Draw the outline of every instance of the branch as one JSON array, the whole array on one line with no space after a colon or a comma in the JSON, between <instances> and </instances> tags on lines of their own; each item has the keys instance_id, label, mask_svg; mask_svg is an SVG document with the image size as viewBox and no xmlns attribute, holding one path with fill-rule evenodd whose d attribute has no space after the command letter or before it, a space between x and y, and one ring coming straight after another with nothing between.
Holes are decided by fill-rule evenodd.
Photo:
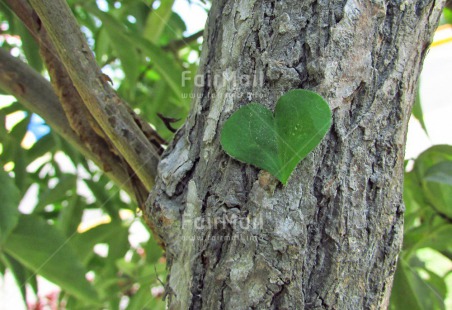
<instances>
[{"instance_id":1,"label":"branch","mask_svg":"<svg viewBox=\"0 0 452 310\"><path fill-rule=\"evenodd\" d=\"M107 156L116 157L114 149L109 142L104 133L85 106L79 94L73 85L64 66L59 58L55 49L47 34L46 30L41 24L37 15L26 0L6 0L9 6L22 21L32 35L39 46L39 50L50 76L53 88L58 97L69 123L71 127L85 145L98 157L103 158ZM103 162L103 170L108 171L112 168L107 164ZM117 157L116 161L122 163L121 159Z\"/></svg>"},{"instance_id":2,"label":"branch","mask_svg":"<svg viewBox=\"0 0 452 310\"><path fill-rule=\"evenodd\" d=\"M136 122L140 119L131 113L131 109L121 100L106 81L95 60L92 53L67 4L64 0L45 1L31 0L32 5L46 29L55 48L83 102L119 153L127 162L148 190L153 186L155 177L157 173L157 166L159 159L159 153L156 147L142 131L152 132L152 128L143 128L145 122Z\"/></svg>"},{"instance_id":3,"label":"branch","mask_svg":"<svg viewBox=\"0 0 452 310\"><path fill-rule=\"evenodd\" d=\"M110 156L106 152L105 157L96 156L80 139L72 129L59 102L58 98L54 92L50 83L38 73L32 69L27 65L4 50L0 48L0 88L17 98L26 108L42 117L48 125L85 156L102 168L106 163L112 168L106 174L133 197L134 192L131 185L128 181L129 177L127 171L117 162L117 158Z\"/></svg>"},{"instance_id":4,"label":"branch","mask_svg":"<svg viewBox=\"0 0 452 310\"><path fill-rule=\"evenodd\" d=\"M167 50L177 51L182 48L187 46L198 39L199 38L203 36L204 30L201 30L187 37L183 38L182 39L169 42L166 46L163 47L163 49L169 51Z\"/></svg>"},{"instance_id":5,"label":"branch","mask_svg":"<svg viewBox=\"0 0 452 310\"><path fill-rule=\"evenodd\" d=\"M123 166L123 169L128 173L129 177L125 179L125 183L130 183L135 192L135 197L141 208L142 202L147 196L144 184L138 179L133 171L117 152L109 139L102 130L86 107L76 88L74 87L64 66L61 61L53 44L50 40L45 28L41 23L36 13L26 0L5 0L10 7L22 21L34 38L39 47L39 51L48 70L54 91L58 95L61 105L69 123L74 132L85 146L93 153L93 156L102 160L102 168L106 172L113 170L112 163L116 166ZM103 160L106 158L111 159L107 161Z\"/></svg>"}]
</instances>

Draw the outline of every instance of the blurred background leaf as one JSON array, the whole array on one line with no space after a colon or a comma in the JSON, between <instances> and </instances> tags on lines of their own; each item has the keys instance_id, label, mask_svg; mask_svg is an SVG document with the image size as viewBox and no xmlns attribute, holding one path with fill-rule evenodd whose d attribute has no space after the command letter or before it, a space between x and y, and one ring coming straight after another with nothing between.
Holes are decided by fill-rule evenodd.
<instances>
[{"instance_id":1,"label":"blurred background leaf","mask_svg":"<svg viewBox=\"0 0 452 310\"><path fill-rule=\"evenodd\" d=\"M79 309L97 307L112 309L164 309L162 285L166 278L166 263L164 255L137 211L136 205L129 196L104 175L101 170L55 133L37 116L9 97L0 96L0 160L2 167L0 174L0 273L10 272L14 276L25 304L31 307L48 307L50 298L62 308ZM205 2L180 0L176 1L128 0L124 1L106 0L68 0L69 4L83 31L102 71L112 79L113 86L126 101L168 141L174 136L158 115L179 120L171 125L176 128L182 125L190 108L193 77L197 70L202 41L202 29L188 31L185 22L175 9L175 2L181 7L192 6L205 12L210 5ZM44 76L48 76L35 41L26 28L4 3L0 1L0 46L27 63ZM55 296L43 298L37 292L53 288L42 281L43 277L54 283ZM182 71L189 78L181 84Z\"/></svg>"},{"instance_id":2,"label":"blurred background leaf","mask_svg":"<svg viewBox=\"0 0 452 310\"><path fill-rule=\"evenodd\" d=\"M400 255L391 297L391 309L446 309L445 299L451 288L447 278L452 270L452 244L451 240L452 232L452 187L449 183L452 177L450 166L452 158L452 145L435 145L420 154L412 163L412 169L405 174L404 193L404 201L406 206L403 249ZM434 257L433 264L426 264L426 255Z\"/></svg>"}]
</instances>

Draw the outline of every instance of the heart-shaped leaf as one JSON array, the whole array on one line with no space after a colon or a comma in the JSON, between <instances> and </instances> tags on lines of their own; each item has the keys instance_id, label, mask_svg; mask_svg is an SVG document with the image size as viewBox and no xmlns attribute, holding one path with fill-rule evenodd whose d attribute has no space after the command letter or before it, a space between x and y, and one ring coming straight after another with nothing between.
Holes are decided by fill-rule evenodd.
<instances>
[{"instance_id":1,"label":"heart-shaped leaf","mask_svg":"<svg viewBox=\"0 0 452 310\"><path fill-rule=\"evenodd\" d=\"M251 164L269 172L285 184L298 163L319 144L331 125L331 111L326 101L319 95L310 91L298 89L287 92L278 100L274 114L263 106L257 103L251 103L240 108L225 122L221 134L221 144L226 152L232 157L240 161Z\"/></svg>"}]
</instances>

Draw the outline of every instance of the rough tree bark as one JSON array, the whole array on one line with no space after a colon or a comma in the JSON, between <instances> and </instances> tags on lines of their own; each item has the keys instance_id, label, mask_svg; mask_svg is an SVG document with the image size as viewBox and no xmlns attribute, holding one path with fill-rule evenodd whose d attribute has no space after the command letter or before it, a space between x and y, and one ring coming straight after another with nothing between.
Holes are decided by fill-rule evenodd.
<instances>
[{"instance_id":1,"label":"rough tree bark","mask_svg":"<svg viewBox=\"0 0 452 310\"><path fill-rule=\"evenodd\" d=\"M206 30L200 73L205 83L197 89L190 116L160 161L156 185L147 202L147 210L166 246L170 274L168 283L169 309L378 309L387 307L398 254L402 243L404 206L402 200L403 163L406 132L418 76L444 1L343 1L214 0ZM333 110L333 126L322 143L297 168L285 186L267 178L255 168L238 162L226 155L219 146L219 133L225 120L242 105L255 100L272 109L281 93L294 88L314 89L325 97Z\"/></svg>"}]
</instances>

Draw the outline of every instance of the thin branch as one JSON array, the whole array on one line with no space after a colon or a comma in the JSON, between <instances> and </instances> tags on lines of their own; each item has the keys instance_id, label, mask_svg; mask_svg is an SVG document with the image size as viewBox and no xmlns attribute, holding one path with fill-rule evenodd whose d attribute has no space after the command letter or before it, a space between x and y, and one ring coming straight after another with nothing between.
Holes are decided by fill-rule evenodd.
<instances>
[{"instance_id":1,"label":"thin branch","mask_svg":"<svg viewBox=\"0 0 452 310\"><path fill-rule=\"evenodd\" d=\"M101 158L93 153L80 139L72 129L59 102L58 98L54 92L50 83L38 73L18 59L10 55L7 51L0 49L0 88L14 96L29 110L41 116L51 128L77 149L85 156L90 159L100 167L102 167L106 164L110 166L111 170L106 173L110 178L133 197L134 192L130 182L128 173L118 162L116 157L110 156L106 152L106 156Z\"/></svg>"},{"instance_id":2,"label":"thin branch","mask_svg":"<svg viewBox=\"0 0 452 310\"><path fill-rule=\"evenodd\" d=\"M165 50L177 51L189 45L193 42L197 40L199 38L203 36L204 30L201 30L187 37L183 38L179 40L172 41L170 42L165 46L162 48Z\"/></svg>"},{"instance_id":3,"label":"thin branch","mask_svg":"<svg viewBox=\"0 0 452 310\"><path fill-rule=\"evenodd\" d=\"M142 128L144 122L137 123L135 115L131 115L131 109L121 100L110 86L102 77L102 73L99 68L78 25L67 4L64 0L45 1L31 0L31 4L37 13L52 41L61 60L66 68L71 79L86 106L119 153L127 162L148 190L153 186L155 177L157 173L157 166L159 159L159 152L156 147L143 132L147 128Z\"/></svg>"}]
</instances>

